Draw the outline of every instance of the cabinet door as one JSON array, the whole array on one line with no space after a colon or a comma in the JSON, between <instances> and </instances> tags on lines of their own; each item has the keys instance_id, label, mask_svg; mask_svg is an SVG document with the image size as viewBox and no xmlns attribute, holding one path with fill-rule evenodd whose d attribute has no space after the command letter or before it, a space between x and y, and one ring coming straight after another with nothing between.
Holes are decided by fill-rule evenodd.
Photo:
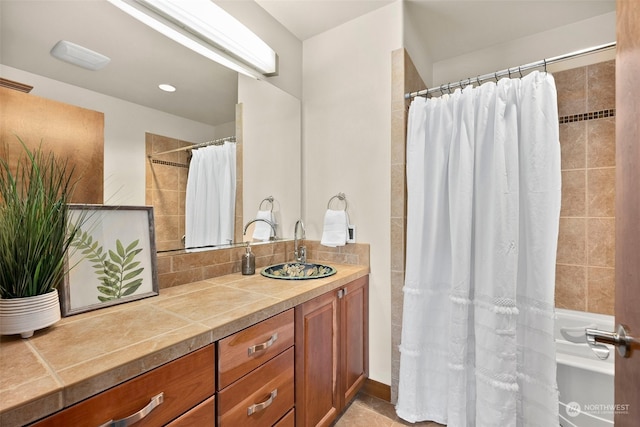
<instances>
[{"instance_id":1,"label":"cabinet door","mask_svg":"<svg viewBox=\"0 0 640 427\"><path fill-rule=\"evenodd\" d=\"M368 375L368 275L349 283L342 291L340 301L340 322L341 368L340 376L341 406L342 408L355 397Z\"/></svg>"},{"instance_id":2,"label":"cabinet door","mask_svg":"<svg viewBox=\"0 0 640 427\"><path fill-rule=\"evenodd\" d=\"M327 426L336 418L340 411L340 405L337 380L339 365L338 338L339 334L338 323L338 305L337 290L320 296L300 305L295 308L295 331L296 395L296 425L300 427L315 426Z\"/></svg>"}]
</instances>

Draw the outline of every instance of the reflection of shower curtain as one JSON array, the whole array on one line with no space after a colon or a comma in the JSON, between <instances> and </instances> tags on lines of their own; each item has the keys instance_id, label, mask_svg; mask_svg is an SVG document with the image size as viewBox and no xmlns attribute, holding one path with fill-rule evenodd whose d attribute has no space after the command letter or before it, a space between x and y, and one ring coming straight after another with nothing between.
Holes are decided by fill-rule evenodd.
<instances>
[{"instance_id":1,"label":"reflection of shower curtain","mask_svg":"<svg viewBox=\"0 0 640 427\"><path fill-rule=\"evenodd\" d=\"M235 199L236 185L236 145L231 142L223 145L214 145L194 150L189 169L186 193L185 218L185 244L186 248L193 247L226 244L232 242L234 238Z\"/></svg>"},{"instance_id":2,"label":"reflection of shower curtain","mask_svg":"<svg viewBox=\"0 0 640 427\"><path fill-rule=\"evenodd\" d=\"M398 403L396 409L399 416L410 421L432 420L452 427L471 426L558 426L558 416L554 330L555 261L560 209L560 149L555 85L552 75L535 71L521 79L504 79L432 99L416 98L410 107L407 149L408 210L406 269Z\"/></svg>"}]
</instances>

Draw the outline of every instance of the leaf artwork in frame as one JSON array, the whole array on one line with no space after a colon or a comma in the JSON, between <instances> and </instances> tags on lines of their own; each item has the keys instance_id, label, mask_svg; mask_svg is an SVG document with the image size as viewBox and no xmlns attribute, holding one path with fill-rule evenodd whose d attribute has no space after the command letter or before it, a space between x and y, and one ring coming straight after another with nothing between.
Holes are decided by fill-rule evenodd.
<instances>
[{"instance_id":1,"label":"leaf artwork in frame","mask_svg":"<svg viewBox=\"0 0 640 427\"><path fill-rule=\"evenodd\" d=\"M134 259L143 250L137 247L140 239L135 240L125 248L120 239L116 239L116 253L112 250L104 251L102 245L85 231L78 233L72 243L92 265L99 281L96 289L103 295L98 295L97 299L101 302L105 302L131 295L141 286L143 279L138 277L144 271L144 267L136 268L142 263Z\"/></svg>"},{"instance_id":2,"label":"leaf artwork in frame","mask_svg":"<svg viewBox=\"0 0 640 427\"><path fill-rule=\"evenodd\" d=\"M73 250L67 259L72 268L67 276L62 291L62 308L64 316L122 303L158 294L153 217L153 207L147 206L71 205L70 212L91 211L88 223L75 237L72 243Z\"/></svg>"}]
</instances>

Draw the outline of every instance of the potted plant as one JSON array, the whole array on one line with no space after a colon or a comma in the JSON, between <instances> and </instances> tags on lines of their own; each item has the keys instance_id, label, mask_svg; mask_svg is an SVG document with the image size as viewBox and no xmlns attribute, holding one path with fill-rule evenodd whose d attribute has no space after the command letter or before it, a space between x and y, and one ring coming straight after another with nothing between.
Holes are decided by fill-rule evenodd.
<instances>
[{"instance_id":1,"label":"potted plant","mask_svg":"<svg viewBox=\"0 0 640 427\"><path fill-rule=\"evenodd\" d=\"M24 151L19 157L16 164L9 164L8 155L0 157L0 335L21 334L23 338L31 337L34 331L52 325L60 319L60 307L57 288L62 281L68 267L65 257L83 220L77 219L72 223L68 215L68 206L74 185L72 180L73 168L53 153L43 151L42 144L31 151L19 137L18 139Z\"/></svg>"}]
</instances>

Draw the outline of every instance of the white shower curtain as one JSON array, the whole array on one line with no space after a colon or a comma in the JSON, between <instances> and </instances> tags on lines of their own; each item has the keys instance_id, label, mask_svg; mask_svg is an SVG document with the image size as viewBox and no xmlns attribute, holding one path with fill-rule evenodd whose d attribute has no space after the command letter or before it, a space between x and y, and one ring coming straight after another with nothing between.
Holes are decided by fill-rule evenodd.
<instances>
[{"instance_id":1,"label":"white shower curtain","mask_svg":"<svg viewBox=\"0 0 640 427\"><path fill-rule=\"evenodd\" d=\"M198 247L232 243L234 236L236 177L236 144L227 142L223 145L213 145L193 150L187 181L185 212L185 246L187 250L196 251Z\"/></svg>"},{"instance_id":2,"label":"white shower curtain","mask_svg":"<svg viewBox=\"0 0 640 427\"><path fill-rule=\"evenodd\" d=\"M521 79L503 79L432 99L416 98L411 104L408 123L407 164L408 206L406 268L398 399L396 410L400 417L411 422L430 420L456 427L558 426L558 409L554 333L555 260L558 234L561 188L559 134L555 84L552 75L535 71Z\"/></svg>"}]
</instances>

